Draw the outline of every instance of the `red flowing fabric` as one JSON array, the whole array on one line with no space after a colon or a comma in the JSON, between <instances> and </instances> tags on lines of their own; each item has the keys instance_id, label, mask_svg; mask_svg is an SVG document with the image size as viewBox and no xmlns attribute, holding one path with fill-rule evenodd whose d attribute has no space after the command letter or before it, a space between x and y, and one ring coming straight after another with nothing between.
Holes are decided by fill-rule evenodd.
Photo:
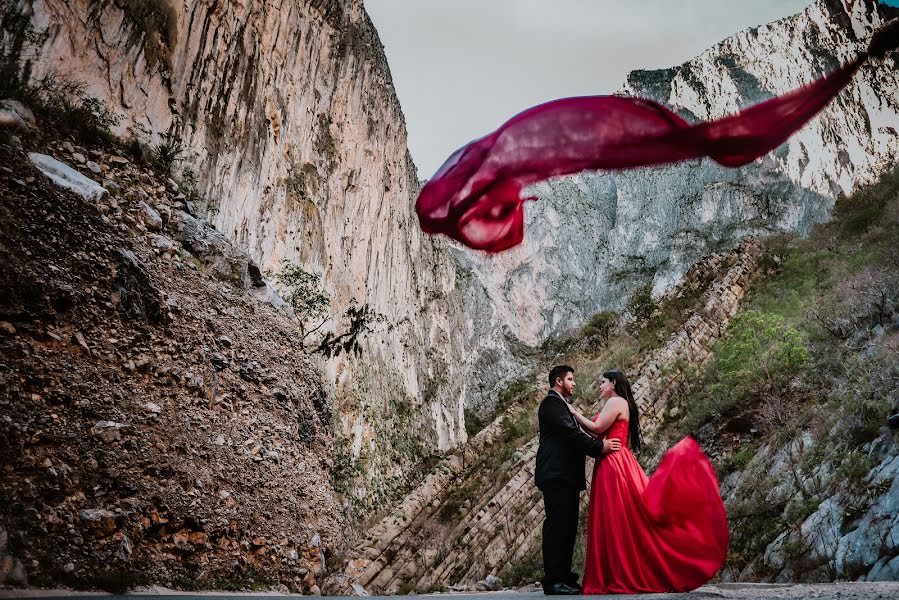
<instances>
[{"instance_id":1,"label":"red flowing fabric","mask_svg":"<svg viewBox=\"0 0 899 600\"><path fill-rule=\"evenodd\" d=\"M718 482L710 462L693 438L684 438L668 451L653 476L648 478L627 446L628 424L627 420L615 422L605 436L622 440L622 449L596 460L591 486L588 514L586 558L583 582L584 594L683 592L695 589L709 581L723 565L727 555L728 531L725 509L718 488Z\"/></svg>"},{"instance_id":2,"label":"red flowing fabric","mask_svg":"<svg viewBox=\"0 0 899 600\"><path fill-rule=\"evenodd\" d=\"M897 45L899 30L896 19L873 36L869 52L828 75L805 86L753 106L728 117L692 125L661 104L646 99L611 96L574 97L549 102L521 112L492 133L456 151L422 189L415 206L423 232L440 233L475 249L496 253L521 243L524 233L524 201L536 199L520 197L523 187L549 178L588 170L619 170L708 157L727 167L742 166L776 148L823 109L847 84L868 56L881 57Z\"/></svg>"}]
</instances>

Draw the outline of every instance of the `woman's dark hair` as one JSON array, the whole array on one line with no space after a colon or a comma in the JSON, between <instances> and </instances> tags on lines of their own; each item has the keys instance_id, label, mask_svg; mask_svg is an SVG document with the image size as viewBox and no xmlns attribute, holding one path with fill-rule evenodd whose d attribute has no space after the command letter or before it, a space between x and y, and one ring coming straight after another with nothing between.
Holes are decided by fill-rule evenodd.
<instances>
[{"instance_id":1,"label":"woman's dark hair","mask_svg":"<svg viewBox=\"0 0 899 600\"><path fill-rule=\"evenodd\" d=\"M629 383L625 375L619 371L614 370L603 373L603 377L614 382L614 389L617 395L623 398L627 401L629 409L629 422L628 445L634 451L639 450L642 444L641 434L639 420L639 409L636 403Z\"/></svg>"},{"instance_id":2,"label":"woman's dark hair","mask_svg":"<svg viewBox=\"0 0 899 600\"><path fill-rule=\"evenodd\" d=\"M549 373L548 379L550 388L554 387L556 383L556 379L564 379L568 372L574 372L573 368L567 365L559 365L552 368Z\"/></svg>"}]
</instances>

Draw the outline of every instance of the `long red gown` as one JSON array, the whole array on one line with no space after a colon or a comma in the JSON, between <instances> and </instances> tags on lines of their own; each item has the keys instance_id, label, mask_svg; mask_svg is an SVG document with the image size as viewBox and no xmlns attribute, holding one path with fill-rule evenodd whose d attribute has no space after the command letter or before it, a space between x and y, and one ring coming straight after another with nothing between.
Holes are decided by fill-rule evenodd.
<instances>
[{"instance_id":1,"label":"long red gown","mask_svg":"<svg viewBox=\"0 0 899 600\"><path fill-rule=\"evenodd\" d=\"M619 419L610 427L605 437L621 439L622 449L596 460L591 486L585 569L583 581L584 594L682 592L694 589L709 581L723 565L727 554L728 532L725 509L719 493L717 477L707 457L692 437L685 437L667 452L652 478L648 478L627 445L628 421Z\"/></svg>"}]
</instances>

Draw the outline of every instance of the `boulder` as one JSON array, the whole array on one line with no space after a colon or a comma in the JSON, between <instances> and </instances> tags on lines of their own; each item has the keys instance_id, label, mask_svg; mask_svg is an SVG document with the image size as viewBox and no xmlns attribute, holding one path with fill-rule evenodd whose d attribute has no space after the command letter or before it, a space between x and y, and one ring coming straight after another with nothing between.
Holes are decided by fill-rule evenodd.
<instances>
[{"instance_id":1,"label":"boulder","mask_svg":"<svg viewBox=\"0 0 899 600\"><path fill-rule=\"evenodd\" d=\"M19 101L7 99L0 100L0 108L13 112L25 123L30 126L34 126L36 124L36 120L34 114L26 105Z\"/></svg>"},{"instance_id":2,"label":"boulder","mask_svg":"<svg viewBox=\"0 0 899 600\"><path fill-rule=\"evenodd\" d=\"M148 230L155 231L162 230L163 222L161 214L148 204L142 200L138 202L137 209L137 214L138 218Z\"/></svg>"},{"instance_id":3,"label":"boulder","mask_svg":"<svg viewBox=\"0 0 899 600\"><path fill-rule=\"evenodd\" d=\"M252 277L250 273L251 258L245 253L235 248L227 238L206 220L200 217L194 217L182 210L176 210L173 215L170 227L173 231L175 237L187 250L201 261L205 267L218 277L246 290L259 277Z\"/></svg>"},{"instance_id":4,"label":"boulder","mask_svg":"<svg viewBox=\"0 0 899 600\"><path fill-rule=\"evenodd\" d=\"M27 576L23 565L20 560L11 556L4 556L0 555L0 585L4 585L8 584L15 585L27 585Z\"/></svg>"},{"instance_id":5,"label":"boulder","mask_svg":"<svg viewBox=\"0 0 899 600\"><path fill-rule=\"evenodd\" d=\"M352 592L354 596L363 597L367 597L370 595L364 587L358 583L353 582L351 585Z\"/></svg>"},{"instance_id":6,"label":"boulder","mask_svg":"<svg viewBox=\"0 0 899 600\"><path fill-rule=\"evenodd\" d=\"M113 302L128 318L153 322L160 322L165 320L166 316L162 309L162 298L160 293L153 283L145 267L131 250L119 250L118 255L119 260L116 269L116 276L113 283Z\"/></svg>"},{"instance_id":7,"label":"boulder","mask_svg":"<svg viewBox=\"0 0 899 600\"><path fill-rule=\"evenodd\" d=\"M157 234L150 235L150 241L151 245L162 253L175 252L176 248L174 242L166 236Z\"/></svg>"},{"instance_id":8,"label":"boulder","mask_svg":"<svg viewBox=\"0 0 899 600\"><path fill-rule=\"evenodd\" d=\"M269 284L267 282L264 287L258 287L254 288L254 294L258 301L270 304L277 309L288 313L292 313L292 309L280 296L275 288Z\"/></svg>"},{"instance_id":9,"label":"boulder","mask_svg":"<svg viewBox=\"0 0 899 600\"><path fill-rule=\"evenodd\" d=\"M490 574L484 580L478 581L475 587L479 591L495 591L501 589L503 585L502 580L497 576Z\"/></svg>"},{"instance_id":10,"label":"boulder","mask_svg":"<svg viewBox=\"0 0 899 600\"><path fill-rule=\"evenodd\" d=\"M0 109L0 129L17 130L26 129L28 124L14 111L6 109Z\"/></svg>"},{"instance_id":11,"label":"boulder","mask_svg":"<svg viewBox=\"0 0 899 600\"><path fill-rule=\"evenodd\" d=\"M27 155L32 163L46 176L54 183L59 186L70 190L91 201L96 201L108 196L109 192L100 185L66 164L47 155L32 152Z\"/></svg>"}]
</instances>

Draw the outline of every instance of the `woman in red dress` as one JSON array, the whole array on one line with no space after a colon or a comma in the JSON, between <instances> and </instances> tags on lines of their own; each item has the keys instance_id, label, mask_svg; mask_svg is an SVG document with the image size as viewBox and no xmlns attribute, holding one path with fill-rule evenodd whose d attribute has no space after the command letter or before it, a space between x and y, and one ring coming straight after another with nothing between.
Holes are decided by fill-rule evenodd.
<instances>
[{"instance_id":1,"label":"woman in red dress","mask_svg":"<svg viewBox=\"0 0 899 600\"><path fill-rule=\"evenodd\" d=\"M727 554L728 532L725 511L712 465L692 437L685 437L667 452L652 478L648 478L632 453L640 447L639 412L626 377L619 371L609 371L603 375L600 391L607 403L593 422L571 407L573 415L587 431L599 437L618 438L622 443L622 449L596 460L592 479L588 517L586 559L583 583L584 594L682 592L694 589L709 581L723 565Z\"/></svg>"}]
</instances>

